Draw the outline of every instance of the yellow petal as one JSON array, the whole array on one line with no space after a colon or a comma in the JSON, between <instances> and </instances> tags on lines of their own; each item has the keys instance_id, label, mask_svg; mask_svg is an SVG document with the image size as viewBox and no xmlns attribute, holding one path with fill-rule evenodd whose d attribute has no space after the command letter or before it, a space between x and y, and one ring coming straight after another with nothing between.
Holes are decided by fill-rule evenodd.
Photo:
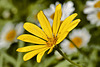
<instances>
[{"instance_id":1,"label":"yellow petal","mask_svg":"<svg viewBox=\"0 0 100 67\"><path fill-rule=\"evenodd\" d=\"M54 15L53 28L53 34L56 36L57 33L60 25L60 21L62 13L61 8L61 4L60 4L56 6L55 15Z\"/></svg>"},{"instance_id":2,"label":"yellow petal","mask_svg":"<svg viewBox=\"0 0 100 67\"><path fill-rule=\"evenodd\" d=\"M20 35L17 39L27 42L39 44L46 44L46 41L43 40L39 38L29 34L22 34L24 35Z\"/></svg>"},{"instance_id":3,"label":"yellow petal","mask_svg":"<svg viewBox=\"0 0 100 67\"><path fill-rule=\"evenodd\" d=\"M44 48L36 50L29 52L24 55L23 60L26 61L30 59L39 53L46 50L47 49L49 48L47 47L45 48Z\"/></svg>"},{"instance_id":4,"label":"yellow petal","mask_svg":"<svg viewBox=\"0 0 100 67\"><path fill-rule=\"evenodd\" d=\"M53 45L50 49L47 54L50 54L52 51L55 45Z\"/></svg>"},{"instance_id":5,"label":"yellow petal","mask_svg":"<svg viewBox=\"0 0 100 67\"><path fill-rule=\"evenodd\" d=\"M66 32L60 35L59 36L57 41L56 44L58 44L65 39L65 38L68 34L69 32L67 30Z\"/></svg>"},{"instance_id":6,"label":"yellow petal","mask_svg":"<svg viewBox=\"0 0 100 67\"><path fill-rule=\"evenodd\" d=\"M56 44L59 44L64 38L65 40L65 38L71 30L75 28L78 24L80 21L80 19L76 19L78 20L75 20L68 25L68 27L64 30L63 28L64 32L63 30L60 34L59 32L57 37L58 39Z\"/></svg>"},{"instance_id":7,"label":"yellow petal","mask_svg":"<svg viewBox=\"0 0 100 67\"><path fill-rule=\"evenodd\" d=\"M61 25L59 30L58 35L65 32L67 29L72 20L77 16L77 13L75 13L65 19Z\"/></svg>"},{"instance_id":8,"label":"yellow petal","mask_svg":"<svg viewBox=\"0 0 100 67\"><path fill-rule=\"evenodd\" d=\"M44 51L39 53L37 56L37 62L40 63L42 58L44 54L49 48L45 50Z\"/></svg>"},{"instance_id":9,"label":"yellow petal","mask_svg":"<svg viewBox=\"0 0 100 67\"><path fill-rule=\"evenodd\" d=\"M15 51L22 52L26 52L30 51L35 50L46 47L48 45L34 45L32 46L28 46L20 48L19 48Z\"/></svg>"},{"instance_id":10,"label":"yellow petal","mask_svg":"<svg viewBox=\"0 0 100 67\"><path fill-rule=\"evenodd\" d=\"M28 22L26 23L25 23L23 27L29 32L37 36L46 40L47 40L47 36L46 35L39 27L34 24Z\"/></svg>"},{"instance_id":11,"label":"yellow petal","mask_svg":"<svg viewBox=\"0 0 100 67\"><path fill-rule=\"evenodd\" d=\"M42 28L48 37L50 38L54 37L52 35L52 30L49 22L41 10L37 15L37 17Z\"/></svg>"},{"instance_id":12,"label":"yellow petal","mask_svg":"<svg viewBox=\"0 0 100 67\"><path fill-rule=\"evenodd\" d=\"M70 24L67 29L69 31L70 31L76 27L81 20L79 19L77 19L72 22Z\"/></svg>"}]
</instances>

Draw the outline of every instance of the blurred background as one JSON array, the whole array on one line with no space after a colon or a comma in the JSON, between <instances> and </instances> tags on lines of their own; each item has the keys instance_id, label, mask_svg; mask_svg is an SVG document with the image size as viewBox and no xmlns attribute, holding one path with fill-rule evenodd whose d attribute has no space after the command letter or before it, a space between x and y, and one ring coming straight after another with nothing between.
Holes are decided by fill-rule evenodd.
<instances>
[{"instance_id":1,"label":"blurred background","mask_svg":"<svg viewBox=\"0 0 100 67\"><path fill-rule=\"evenodd\" d=\"M77 27L73 30L71 31L67 37L71 39L79 48L81 51L81 52L71 45L70 41L69 41L66 39L60 44L59 45L64 53L73 61L83 66L84 67L100 67L100 0L0 0L0 67L75 67L74 65L64 59L59 53L55 51L55 49L49 54L45 54L42 59L41 63L37 63L36 61L36 57L32 58L32 59L27 61L23 61L23 57L25 53L20 53L16 51L17 48L22 47L29 45L34 45L34 44L23 42L16 39L18 36L24 33L30 33L23 29L23 24L26 22L30 22L39 26L40 27L37 17L37 13L41 10L45 12L44 13L52 25L53 20L52 17L55 11L55 8L58 3L62 4L62 16L61 21L62 21L70 15L74 13L76 13L79 15L75 18L77 18L81 19L81 21Z\"/></svg>"}]
</instances>

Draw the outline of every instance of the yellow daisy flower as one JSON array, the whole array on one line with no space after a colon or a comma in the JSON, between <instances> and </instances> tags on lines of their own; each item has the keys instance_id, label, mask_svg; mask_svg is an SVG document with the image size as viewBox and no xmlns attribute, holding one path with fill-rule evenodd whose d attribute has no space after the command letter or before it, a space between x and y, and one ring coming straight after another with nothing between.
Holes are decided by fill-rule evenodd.
<instances>
[{"instance_id":1,"label":"yellow daisy flower","mask_svg":"<svg viewBox=\"0 0 100 67\"><path fill-rule=\"evenodd\" d=\"M48 54L52 52L53 48L63 40L71 30L77 26L80 21L80 19L77 19L72 22L71 21L78 15L75 13L65 19L61 25L60 22L62 12L61 10L61 6L60 4L56 6L55 14L53 24L53 26L51 27L49 22L42 11L40 11L37 15L37 17L43 30L42 30L37 26L31 23L28 23L28 22L24 24L24 28L31 33L35 35L35 36L28 34L24 34L19 36L17 39L27 42L38 44L42 44L40 45L26 46L27 47L18 48L17 51L20 52L29 52L25 54L23 58L24 61L26 61L30 59L36 55L37 55L37 60L38 64L40 62L42 57L47 50L50 49L48 52Z\"/></svg>"}]
</instances>

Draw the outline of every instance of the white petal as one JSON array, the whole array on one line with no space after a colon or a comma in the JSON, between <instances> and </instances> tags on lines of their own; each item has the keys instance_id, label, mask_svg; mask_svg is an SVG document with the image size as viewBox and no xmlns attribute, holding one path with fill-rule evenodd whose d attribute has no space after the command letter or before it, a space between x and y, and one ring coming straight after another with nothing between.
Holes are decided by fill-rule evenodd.
<instances>
[{"instance_id":1,"label":"white petal","mask_svg":"<svg viewBox=\"0 0 100 67\"><path fill-rule=\"evenodd\" d=\"M92 6L97 2L95 1L87 1L86 4L88 6Z\"/></svg>"},{"instance_id":2,"label":"white petal","mask_svg":"<svg viewBox=\"0 0 100 67\"><path fill-rule=\"evenodd\" d=\"M8 49L10 47L11 43L10 42L0 41L0 49Z\"/></svg>"},{"instance_id":3,"label":"white petal","mask_svg":"<svg viewBox=\"0 0 100 67\"><path fill-rule=\"evenodd\" d=\"M57 6L58 4L62 4L61 3L57 1L55 4Z\"/></svg>"},{"instance_id":4,"label":"white petal","mask_svg":"<svg viewBox=\"0 0 100 67\"><path fill-rule=\"evenodd\" d=\"M73 53L78 51L77 50L76 48L71 48L69 47L70 43L69 41L65 39L60 45L63 51L64 52L68 55Z\"/></svg>"},{"instance_id":5,"label":"white petal","mask_svg":"<svg viewBox=\"0 0 100 67\"><path fill-rule=\"evenodd\" d=\"M84 9L84 13L87 14L94 12L94 11L98 9L96 8L94 8L94 4L98 1L94 0L96 1L87 1L86 4L86 8Z\"/></svg>"},{"instance_id":6,"label":"white petal","mask_svg":"<svg viewBox=\"0 0 100 67\"><path fill-rule=\"evenodd\" d=\"M88 7L84 9L84 13L87 14L91 13L95 11L95 8L91 7Z\"/></svg>"},{"instance_id":7,"label":"white petal","mask_svg":"<svg viewBox=\"0 0 100 67\"><path fill-rule=\"evenodd\" d=\"M14 25L10 22L6 23L1 32L1 40L5 40L5 37L9 31L14 29Z\"/></svg>"},{"instance_id":8,"label":"white petal","mask_svg":"<svg viewBox=\"0 0 100 67\"><path fill-rule=\"evenodd\" d=\"M88 15L87 16L87 20L89 20L91 24L96 24L98 20L97 15L96 13L92 13Z\"/></svg>"},{"instance_id":9,"label":"white petal","mask_svg":"<svg viewBox=\"0 0 100 67\"><path fill-rule=\"evenodd\" d=\"M16 30L17 35L19 35L23 33L24 32L23 23L22 22L18 24L17 24L15 28Z\"/></svg>"},{"instance_id":10,"label":"white petal","mask_svg":"<svg viewBox=\"0 0 100 67\"><path fill-rule=\"evenodd\" d=\"M50 17L55 11L55 5L53 4L51 4L50 7L51 8L45 9L43 11L46 16L46 17Z\"/></svg>"},{"instance_id":11,"label":"white petal","mask_svg":"<svg viewBox=\"0 0 100 67\"><path fill-rule=\"evenodd\" d=\"M48 20L49 20L51 26L52 28L53 21L50 17Z\"/></svg>"},{"instance_id":12,"label":"white petal","mask_svg":"<svg viewBox=\"0 0 100 67\"><path fill-rule=\"evenodd\" d=\"M71 14L72 14L72 12L76 9L72 6L74 5L72 1L68 1L68 2L63 4L62 11L62 15L61 19L62 21L66 18Z\"/></svg>"}]
</instances>

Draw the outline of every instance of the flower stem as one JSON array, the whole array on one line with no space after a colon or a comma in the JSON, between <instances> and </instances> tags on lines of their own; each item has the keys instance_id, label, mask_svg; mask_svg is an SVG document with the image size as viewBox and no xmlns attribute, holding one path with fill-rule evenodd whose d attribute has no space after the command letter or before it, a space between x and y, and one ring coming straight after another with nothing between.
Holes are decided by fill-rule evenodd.
<instances>
[{"instance_id":1,"label":"flower stem","mask_svg":"<svg viewBox=\"0 0 100 67\"><path fill-rule=\"evenodd\" d=\"M3 67L3 55L1 53L0 58L0 67Z\"/></svg>"},{"instance_id":2,"label":"flower stem","mask_svg":"<svg viewBox=\"0 0 100 67\"><path fill-rule=\"evenodd\" d=\"M57 45L56 49L65 59L74 65L78 66L79 67L83 67L78 64L69 59L59 48Z\"/></svg>"},{"instance_id":3,"label":"flower stem","mask_svg":"<svg viewBox=\"0 0 100 67\"><path fill-rule=\"evenodd\" d=\"M81 51L76 45L73 41L68 38L67 38L77 49L80 53Z\"/></svg>"},{"instance_id":4,"label":"flower stem","mask_svg":"<svg viewBox=\"0 0 100 67\"><path fill-rule=\"evenodd\" d=\"M3 56L3 58L4 58L8 61L14 65L16 65L16 60L12 57L5 52L7 51L3 51L1 52Z\"/></svg>"},{"instance_id":5,"label":"flower stem","mask_svg":"<svg viewBox=\"0 0 100 67\"><path fill-rule=\"evenodd\" d=\"M17 60L16 67L20 67L22 63L22 53L18 53L18 54ZM19 42L18 46L19 48L24 46L24 42L20 41Z\"/></svg>"}]
</instances>

